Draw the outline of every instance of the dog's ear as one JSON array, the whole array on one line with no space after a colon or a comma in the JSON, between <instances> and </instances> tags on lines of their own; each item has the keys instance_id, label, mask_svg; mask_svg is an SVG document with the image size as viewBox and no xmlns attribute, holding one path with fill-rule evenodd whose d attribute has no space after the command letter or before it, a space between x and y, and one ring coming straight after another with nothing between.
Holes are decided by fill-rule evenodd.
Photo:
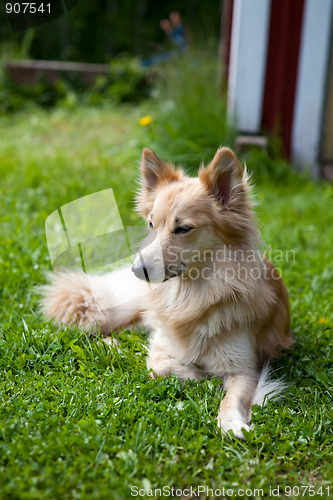
<instances>
[{"instance_id":1,"label":"dog's ear","mask_svg":"<svg viewBox=\"0 0 333 500\"><path fill-rule=\"evenodd\" d=\"M150 192L156 188L160 183L165 182L171 182L179 179L180 173L176 171L172 165L164 162L160 159L157 156L154 152L147 148L145 148L142 155L141 162L142 182L145 189Z\"/></svg>"},{"instance_id":2,"label":"dog's ear","mask_svg":"<svg viewBox=\"0 0 333 500\"><path fill-rule=\"evenodd\" d=\"M199 171L199 178L200 180L221 205L229 205L235 198L240 197L245 194L246 180L243 170L232 150L226 147L218 149L212 161L207 168L202 167Z\"/></svg>"},{"instance_id":3,"label":"dog's ear","mask_svg":"<svg viewBox=\"0 0 333 500\"><path fill-rule=\"evenodd\" d=\"M152 208L157 191L156 191L159 186L165 183L176 181L181 178L183 174L181 170L176 170L172 164L166 163L159 159L151 149L144 148L141 161L141 172L142 176L139 191L136 200L136 208L139 213L145 217L148 215Z\"/></svg>"}]
</instances>

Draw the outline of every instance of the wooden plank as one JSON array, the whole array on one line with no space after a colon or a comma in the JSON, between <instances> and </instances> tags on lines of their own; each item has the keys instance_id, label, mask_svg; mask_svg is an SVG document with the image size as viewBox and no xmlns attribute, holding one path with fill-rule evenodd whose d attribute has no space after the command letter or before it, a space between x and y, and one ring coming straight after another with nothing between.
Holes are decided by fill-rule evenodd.
<instances>
[{"instance_id":1,"label":"wooden plank","mask_svg":"<svg viewBox=\"0 0 333 500\"><path fill-rule=\"evenodd\" d=\"M222 72L221 75L222 91L226 89L228 79L229 71L230 52L231 40L232 23L233 7L234 0L224 0L223 2L222 17L221 22L220 51L220 59L222 67L221 68Z\"/></svg>"},{"instance_id":2,"label":"wooden plank","mask_svg":"<svg viewBox=\"0 0 333 500\"><path fill-rule=\"evenodd\" d=\"M93 84L97 76L103 74L108 74L110 69L108 65L67 62L55 61L33 60L27 60L23 61L10 61L6 63L5 68L8 73L15 83L22 84L32 84L37 81L42 77L46 79L51 83L55 83L59 79L67 74L74 74L79 75L83 82L89 85Z\"/></svg>"},{"instance_id":3,"label":"wooden plank","mask_svg":"<svg viewBox=\"0 0 333 500\"><path fill-rule=\"evenodd\" d=\"M231 41L230 59L228 85L228 114L235 127L242 133L253 134L259 133L261 128L263 93L265 74L270 6L270 0L234 0Z\"/></svg>"},{"instance_id":4,"label":"wooden plank","mask_svg":"<svg viewBox=\"0 0 333 500\"><path fill-rule=\"evenodd\" d=\"M264 129L272 133L277 133L282 139L286 155L290 156L291 144L291 135L295 95L303 16L304 0L272 0L270 18L270 30L266 71L262 121Z\"/></svg>"},{"instance_id":5,"label":"wooden plank","mask_svg":"<svg viewBox=\"0 0 333 500\"><path fill-rule=\"evenodd\" d=\"M330 52L330 56L328 76L327 80L325 101L324 110L324 119L322 135L322 140L320 154L320 161L325 164L330 163L331 165L331 169L333 169L333 100L333 33L331 32ZM329 171L329 167L325 168L325 165L323 167L323 172L328 169ZM333 177L333 175L331 175L331 180Z\"/></svg>"},{"instance_id":6,"label":"wooden plank","mask_svg":"<svg viewBox=\"0 0 333 500\"><path fill-rule=\"evenodd\" d=\"M319 172L319 162L324 108L329 57L332 26L333 5L332 0L321 0L319 9L317 0L306 0L304 11L304 17L296 92L292 136L292 156L295 163L303 167L310 166L313 175L317 176Z\"/></svg>"}]
</instances>

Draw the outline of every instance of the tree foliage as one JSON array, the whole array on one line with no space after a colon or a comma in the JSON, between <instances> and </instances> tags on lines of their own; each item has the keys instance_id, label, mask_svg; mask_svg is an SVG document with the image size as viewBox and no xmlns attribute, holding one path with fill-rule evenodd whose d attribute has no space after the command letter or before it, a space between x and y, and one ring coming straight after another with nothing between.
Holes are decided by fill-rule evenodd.
<instances>
[{"instance_id":1,"label":"tree foliage","mask_svg":"<svg viewBox=\"0 0 333 500\"><path fill-rule=\"evenodd\" d=\"M29 56L37 59L68 60L103 63L108 61L116 55L122 54L148 57L165 49L167 38L160 28L159 21L169 15L170 11L176 10L180 12L183 19L189 41L217 37L219 32L221 0L170 0L159 2L152 0L79 0L76 6L63 16L31 29L33 33ZM5 10L0 11L0 42L11 41L21 44L27 32L12 33Z\"/></svg>"}]
</instances>

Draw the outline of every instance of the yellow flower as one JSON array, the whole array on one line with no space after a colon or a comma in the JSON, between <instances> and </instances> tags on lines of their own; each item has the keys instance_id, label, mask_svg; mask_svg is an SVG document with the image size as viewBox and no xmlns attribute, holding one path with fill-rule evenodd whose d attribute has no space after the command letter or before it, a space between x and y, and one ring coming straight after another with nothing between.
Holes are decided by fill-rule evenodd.
<instances>
[{"instance_id":1,"label":"yellow flower","mask_svg":"<svg viewBox=\"0 0 333 500\"><path fill-rule=\"evenodd\" d=\"M141 126L145 126L151 123L153 119L151 116L147 115L141 118L139 122Z\"/></svg>"},{"instance_id":2,"label":"yellow flower","mask_svg":"<svg viewBox=\"0 0 333 500\"><path fill-rule=\"evenodd\" d=\"M327 319L326 319L322 317L322 318L319 319L319 324L323 324L327 322Z\"/></svg>"}]
</instances>

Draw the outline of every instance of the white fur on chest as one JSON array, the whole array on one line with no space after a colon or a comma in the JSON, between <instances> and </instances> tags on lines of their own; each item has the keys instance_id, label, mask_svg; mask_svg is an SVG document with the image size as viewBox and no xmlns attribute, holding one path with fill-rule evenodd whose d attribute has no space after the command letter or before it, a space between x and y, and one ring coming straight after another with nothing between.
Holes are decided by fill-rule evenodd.
<instances>
[{"instance_id":1,"label":"white fur on chest","mask_svg":"<svg viewBox=\"0 0 333 500\"><path fill-rule=\"evenodd\" d=\"M206 349L198 358L197 363L208 373L218 377L222 377L227 374L234 374L244 372L244 368L248 371L256 370L256 358L253 340L249 331L244 329L233 332L225 335L221 334L213 337L207 340Z\"/></svg>"},{"instance_id":2,"label":"white fur on chest","mask_svg":"<svg viewBox=\"0 0 333 500\"><path fill-rule=\"evenodd\" d=\"M251 371L256 369L256 358L254 344L251 333L246 329L240 329L231 333L221 331L221 324L217 315L209 324L199 325L191 336L190 341L185 344L174 335L165 327L159 327L152 334L150 342L151 355L157 347L157 349L162 349L165 354L172 357L180 363L185 365L193 363L200 366L207 373L218 377L222 377L227 374L243 372L245 366L247 370Z\"/></svg>"}]
</instances>

